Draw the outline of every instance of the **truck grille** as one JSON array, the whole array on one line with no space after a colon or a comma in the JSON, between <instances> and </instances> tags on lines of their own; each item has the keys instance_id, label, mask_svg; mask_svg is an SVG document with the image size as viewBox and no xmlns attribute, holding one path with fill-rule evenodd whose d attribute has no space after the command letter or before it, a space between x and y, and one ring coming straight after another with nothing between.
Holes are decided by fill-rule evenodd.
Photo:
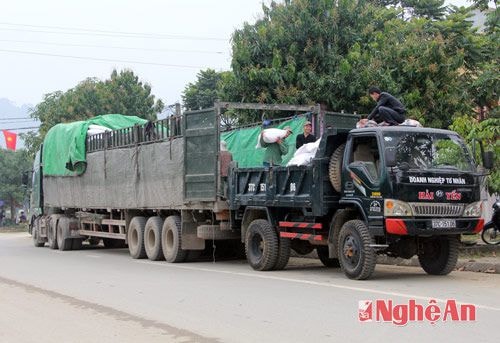
<instances>
[{"instance_id":1,"label":"truck grille","mask_svg":"<svg viewBox=\"0 0 500 343\"><path fill-rule=\"evenodd\" d=\"M464 204L458 204L436 203L410 203L414 216L430 216L453 217L458 217L462 216L464 208Z\"/></svg>"}]
</instances>

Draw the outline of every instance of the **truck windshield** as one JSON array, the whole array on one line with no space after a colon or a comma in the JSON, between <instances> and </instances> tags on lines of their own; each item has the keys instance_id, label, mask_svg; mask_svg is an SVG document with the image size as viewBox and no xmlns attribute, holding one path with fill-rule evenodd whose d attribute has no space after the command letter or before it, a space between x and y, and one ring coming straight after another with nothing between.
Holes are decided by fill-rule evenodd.
<instances>
[{"instance_id":1,"label":"truck windshield","mask_svg":"<svg viewBox=\"0 0 500 343\"><path fill-rule=\"evenodd\" d=\"M385 149L396 149L396 165L402 169L427 169L454 170L468 172L475 171L475 166L469 151L461 139L457 135L441 133L401 132L386 132L384 136Z\"/></svg>"}]
</instances>

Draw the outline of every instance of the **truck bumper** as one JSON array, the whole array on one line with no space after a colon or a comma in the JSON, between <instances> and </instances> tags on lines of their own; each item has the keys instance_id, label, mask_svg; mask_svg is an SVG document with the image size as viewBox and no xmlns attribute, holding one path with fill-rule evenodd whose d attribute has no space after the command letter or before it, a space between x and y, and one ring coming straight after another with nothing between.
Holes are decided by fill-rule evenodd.
<instances>
[{"instance_id":1,"label":"truck bumper","mask_svg":"<svg viewBox=\"0 0 500 343\"><path fill-rule=\"evenodd\" d=\"M387 218L385 221L385 229L388 234L399 235L422 236L469 233L477 233L481 231L484 225L484 219L480 218L447 218L455 221L456 223L455 227L447 228L434 228L432 222L434 218L420 219Z\"/></svg>"}]
</instances>

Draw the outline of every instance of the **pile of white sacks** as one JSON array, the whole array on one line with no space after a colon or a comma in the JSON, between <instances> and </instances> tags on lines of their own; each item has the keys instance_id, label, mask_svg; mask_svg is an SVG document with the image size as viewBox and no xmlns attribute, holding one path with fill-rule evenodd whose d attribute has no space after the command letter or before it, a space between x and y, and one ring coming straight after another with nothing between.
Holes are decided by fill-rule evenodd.
<instances>
[{"instance_id":1,"label":"pile of white sacks","mask_svg":"<svg viewBox=\"0 0 500 343\"><path fill-rule=\"evenodd\" d=\"M293 158L287 163L287 166L306 166L311 165L312 161L315 156L320 144L321 139L318 139L317 141L310 143L305 144L298 149L294 154Z\"/></svg>"}]
</instances>

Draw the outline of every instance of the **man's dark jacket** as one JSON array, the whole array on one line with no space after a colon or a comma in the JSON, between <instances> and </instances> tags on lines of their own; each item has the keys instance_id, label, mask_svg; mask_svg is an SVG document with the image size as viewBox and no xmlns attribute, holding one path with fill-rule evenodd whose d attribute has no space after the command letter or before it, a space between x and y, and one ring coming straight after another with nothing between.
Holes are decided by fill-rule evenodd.
<instances>
[{"instance_id":1,"label":"man's dark jacket","mask_svg":"<svg viewBox=\"0 0 500 343\"><path fill-rule=\"evenodd\" d=\"M406 111L404 105L396 98L390 94L386 92L382 92L379 97L376 106L369 115L367 119L373 119L373 117L375 117L378 112L379 107L383 106L386 107L390 108L394 110L400 114L404 114Z\"/></svg>"}]
</instances>

